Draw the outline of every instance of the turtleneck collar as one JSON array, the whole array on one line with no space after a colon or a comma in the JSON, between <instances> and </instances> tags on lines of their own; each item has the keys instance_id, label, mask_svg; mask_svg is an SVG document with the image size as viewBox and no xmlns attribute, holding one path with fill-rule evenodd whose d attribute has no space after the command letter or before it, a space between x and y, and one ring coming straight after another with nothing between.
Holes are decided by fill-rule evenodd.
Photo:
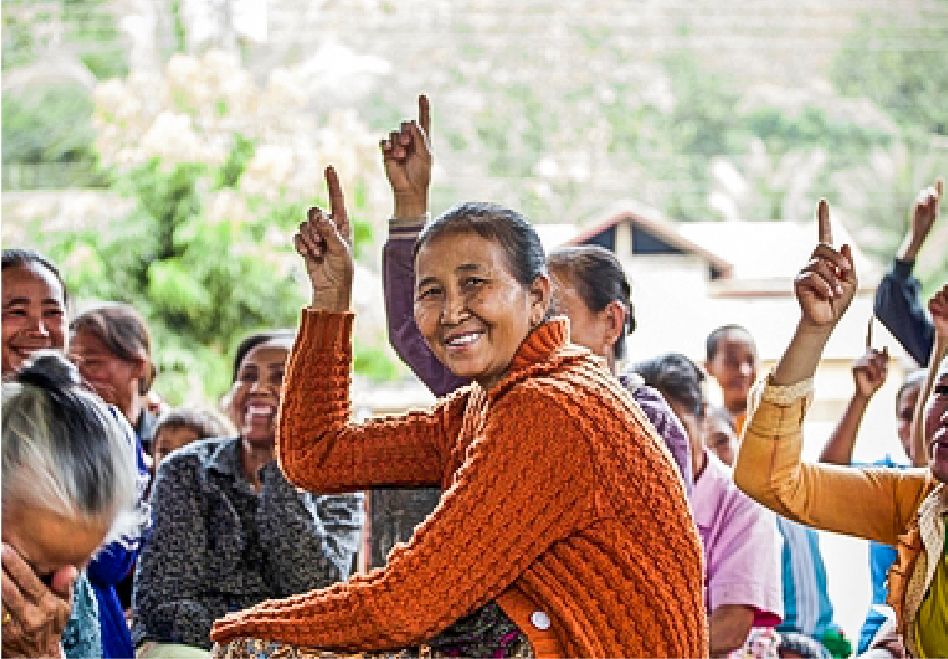
<instances>
[{"instance_id":1,"label":"turtleneck collar","mask_svg":"<svg viewBox=\"0 0 948 659\"><path fill-rule=\"evenodd\" d=\"M557 316L543 323L531 331L523 341L512 359L506 375L503 379L508 380L511 376L536 364L546 362L558 350L569 343L569 322L566 316Z\"/></svg>"}]
</instances>

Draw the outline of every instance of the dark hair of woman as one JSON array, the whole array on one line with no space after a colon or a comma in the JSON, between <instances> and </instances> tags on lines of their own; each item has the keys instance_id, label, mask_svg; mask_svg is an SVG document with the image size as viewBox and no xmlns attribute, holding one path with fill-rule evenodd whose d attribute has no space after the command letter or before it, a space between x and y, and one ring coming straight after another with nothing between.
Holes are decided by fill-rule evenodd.
<instances>
[{"instance_id":1,"label":"dark hair of woman","mask_svg":"<svg viewBox=\"0 0 948 659\"><path fill-rule=\"evenodd\" d=\"M543 246L535 230L522 214L494 203L482 202L464 202L447 210L426 227L418 238L414 248L415 256L423 245L441 236L463 233L472 233L486 239L496 241L503 247L510 272L522 286L530 286L538 276L546 275L548 271Z\"/></svg>"},{"instance_id":2,"label":"dark hair of woman","mask_svg":"<svg viewBox=\"0 0 948 659\"><path fill-rule=\"evenodd\" d=\"M127 361L145 360L150 367L149 375L141 380L138 393L143 395L148 392L156 374L156 369L151 359L152 347L151 335L143 318L134 308L127 304L115 303L100 306L86 311L74 318L70 325L71 332L87 331L97 337L113 355Z\"/></svg>"},{"instance_id":3,"label":"dark hair of woman","mask_svg":"<svg viewBox=\"0 0 948 659\"><path fill-rule=\"evenodd\" d=\"M253 333L244 338L237 346L234 357L232 382L236 381L242 363L247 354L254 348L260 345L274 341L284 341L291 344L295 337L295 332L291 330L274 330Z\"/></svg>"},{"instance_id":4,"label":"dark hair of woman","mask_svg":"<svg viewBox=\"0 0 948 659\"><path fill-rule=\"evenodd\" d=\"M702 384L706 378L704 371L683 355L676 353L668 353L637 364L632 369L644 379L646 384L658 390L667 398L678 402L694 413L697 418L703 418L705 410L705 399Z\"/></svg>"},{"instance_id":5,"label":"dark hair of woman","mask_svg":"<svg viewBox=\"0 0 948 659\"><path fill-rule=\"evenodd\" d=\"M59 283L63 292L64 299L68 299L66 287L60 272L54 264L41 254L33 249L17 248L3 248L2 253L2 269L14 267L27 267L32 264L36 264L46 269L53 274Z\"/></svg>"},{"instance_id":6,"label":"dark hair of woman","mask_svg":"<svg viewBox=\"0 0 948 659\"><path fill-rule=\"evenodd\" d=\"M584 245L556 249L547 259L549 269L560 272L566 275L587 307L594 312L602 311L611 301L617 301L622 304L626 311L626 323L624 331L616 340L613 348L616 359L621 360L625 355L625 336L635 330L636 322L631 297L631 287L623 269L616 256L610 251L598 245Z\"/></svg>"}]
</instances>

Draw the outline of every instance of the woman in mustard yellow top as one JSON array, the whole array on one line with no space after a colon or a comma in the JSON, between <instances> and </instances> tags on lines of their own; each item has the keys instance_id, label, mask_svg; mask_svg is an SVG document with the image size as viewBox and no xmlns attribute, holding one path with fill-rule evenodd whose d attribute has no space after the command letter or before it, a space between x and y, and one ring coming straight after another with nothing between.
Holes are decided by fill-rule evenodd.
<instances>
[{"instance_id":1,"label":"woman in mustard yellow top","mask_svg":"<svg viewBox=\"0 0 948 659\"><path fill-rule=\"evenodd\" d=\"M895 545L899 555L889 574L889 601L896 613L899 631L909 654L922 657L948 657L948 556L946 552L946 515L948 511L948 407L948 285L944 286L929 302L937 335L928 381L931 396L924 396L924 449L928 456L928 469L895 470L801 463L802 423L813 389L813 377L827 340L850 303L856 289L856 278L849 246L833 249L827 203L821 200L818 213L819 241L808 263L795 278L795 293L801 308L801 317L789 346L771 374L752 391L747 425L733 475L740 489L779 514L814 527Z\"/></svg>"}]
</instances>

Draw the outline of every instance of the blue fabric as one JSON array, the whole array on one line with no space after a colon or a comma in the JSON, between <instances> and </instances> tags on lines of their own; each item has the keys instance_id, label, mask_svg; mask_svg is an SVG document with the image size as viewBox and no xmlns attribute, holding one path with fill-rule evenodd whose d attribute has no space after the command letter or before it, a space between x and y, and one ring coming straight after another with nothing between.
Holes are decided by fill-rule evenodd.
<instances>
[{"instance_id":1,"label":"blue fabric","mask_svg":"<svg viewBox=\"0 0 948 659\"><path fill-rule=\"evenodd\" d=\"M116 592L116 585L129 573L138 555L146 529L138 529L134 535L126 535L102 547L87 567L87 573L97 601L102 642L101 656L105 659L125 659L134 656L134 650L124 611ZM145 462L141 442L120 412L112 408L113 416L126 427L129 441L134 443L139 478L137 486L139 502L139 517L143 520L150 519L143 497L148 485L150 475Z\"/></svg>"},{"instance_id":2,"label":"blue fabric","mask_svg":"<svg viewBox=\"0 0 948 659\"><path fill-rule=\"evenodd\" d=\"M923 306L920 296L920 283L912 274L914 263L896 259L891 269L882 279L876 290L874 304L874 314L921 367L927 365L933 348L934 338L934 328Z\"/></svg>"},{"instance_id":3,"label":"blue fabric","mask_svg":"<svg viewBox=\"0 0 948 659\"><path fill-rule=\"evenodd\" d=\"M62 634L62 643L65 656L69 659L89 659L101 656L102 645L99 621L97 601L92 588L84 572L79 572L74 584L72 607L70 617Z\"/></svg>"},{"instance_id":4,"label":"blue fabric","mask_svg":"<svg viewBox=\"0 0 948 659\"><path fill-rule=\"evenodd\" d=\"M784 596L784 618L777 630L783 632L798 632L819 640L827 631L840 631L839 627L833 620L833 608L828 596L825 566L820 552L817 531L777 515L777 527L783 539L781 555L782 580Z\"/></svg>"},{"instance_id":5,"label":"blue fabric","mask_svg":"<svg viewBox=\"0 0 948 659\"><path fill-rule=\"evenodd\" d=\"M870 642L886 619L885 615L875 608L875 605L885 605L887 600L887 588L886 581L889 569L897 557L897 552L893 547L870 540L869 547L869 560L872 597L870 607L860 632L858 647L858 654L866 651ZM888 455L881 459L873 462L871 466L880 466L890 468L906 468L911 466L894 460Z\"/></svg>"}]
</instances>

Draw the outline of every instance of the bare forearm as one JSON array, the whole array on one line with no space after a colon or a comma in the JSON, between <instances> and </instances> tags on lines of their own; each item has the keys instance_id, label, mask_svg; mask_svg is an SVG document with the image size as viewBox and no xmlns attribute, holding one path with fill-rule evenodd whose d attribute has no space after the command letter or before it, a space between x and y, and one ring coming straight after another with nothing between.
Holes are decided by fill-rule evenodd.
<instances>
[{"instance_id":1,"label":"bare forearm","mask_svg":"<svg viewBox=\"0 0 948 659\"><path fill-rule=\"evenodd\" d=\"M856 391L847 405L842 417L824 447L819 459L820 462L850 466L852 460L852 456L857 434L867 407L869 399Z\"/></svg>"},{"instance_id":2,"label":"bare forearm","mask_svg":"<svg viewBox=\"0 0 948 659\"><path fill-rule=\"evenodd\" d=\"M814 326L801 320L786 350L774 370L772 376L772 383L779 386L787 386L807 379L813 376L820 361L824 348L834 326Z\"/></svg>"},{"instance_id":3,"label":"bare forearm","mask_svg":"<svg viewBox=\"0 0 948 659\"><path fill-rule=\"evenodd\" d=\"M924 237L919 237L909 230L900 246L896 256L899 260L911 262L915 260L921 247L924 242Z\"/></svg>"},{"instance_id":4,"label":"bare forearm","mask_svg":"<svg viewBox=\"0 0 948 659\"><path fill-rule=\"evenodd\" d=\"M751 607L733 604L726 604L715 609L709 617L709 643L711 657L724 656L739 648L744 644L753 623L754 611Z\"/></svg>"},{"instance_id":5,"label":"bare forearm","mask_svg":"<svg viewBox=\"0 0 948 659\"><path fill-rule=\"evenodd\" d=\"M414 195L406 197L404 196L394 195L394 210L392 222L396 226L400 224L415 224L427 218L427 214L429 210L428 196L426 192L424 195Z\"/></svg>"}]
</instances>

